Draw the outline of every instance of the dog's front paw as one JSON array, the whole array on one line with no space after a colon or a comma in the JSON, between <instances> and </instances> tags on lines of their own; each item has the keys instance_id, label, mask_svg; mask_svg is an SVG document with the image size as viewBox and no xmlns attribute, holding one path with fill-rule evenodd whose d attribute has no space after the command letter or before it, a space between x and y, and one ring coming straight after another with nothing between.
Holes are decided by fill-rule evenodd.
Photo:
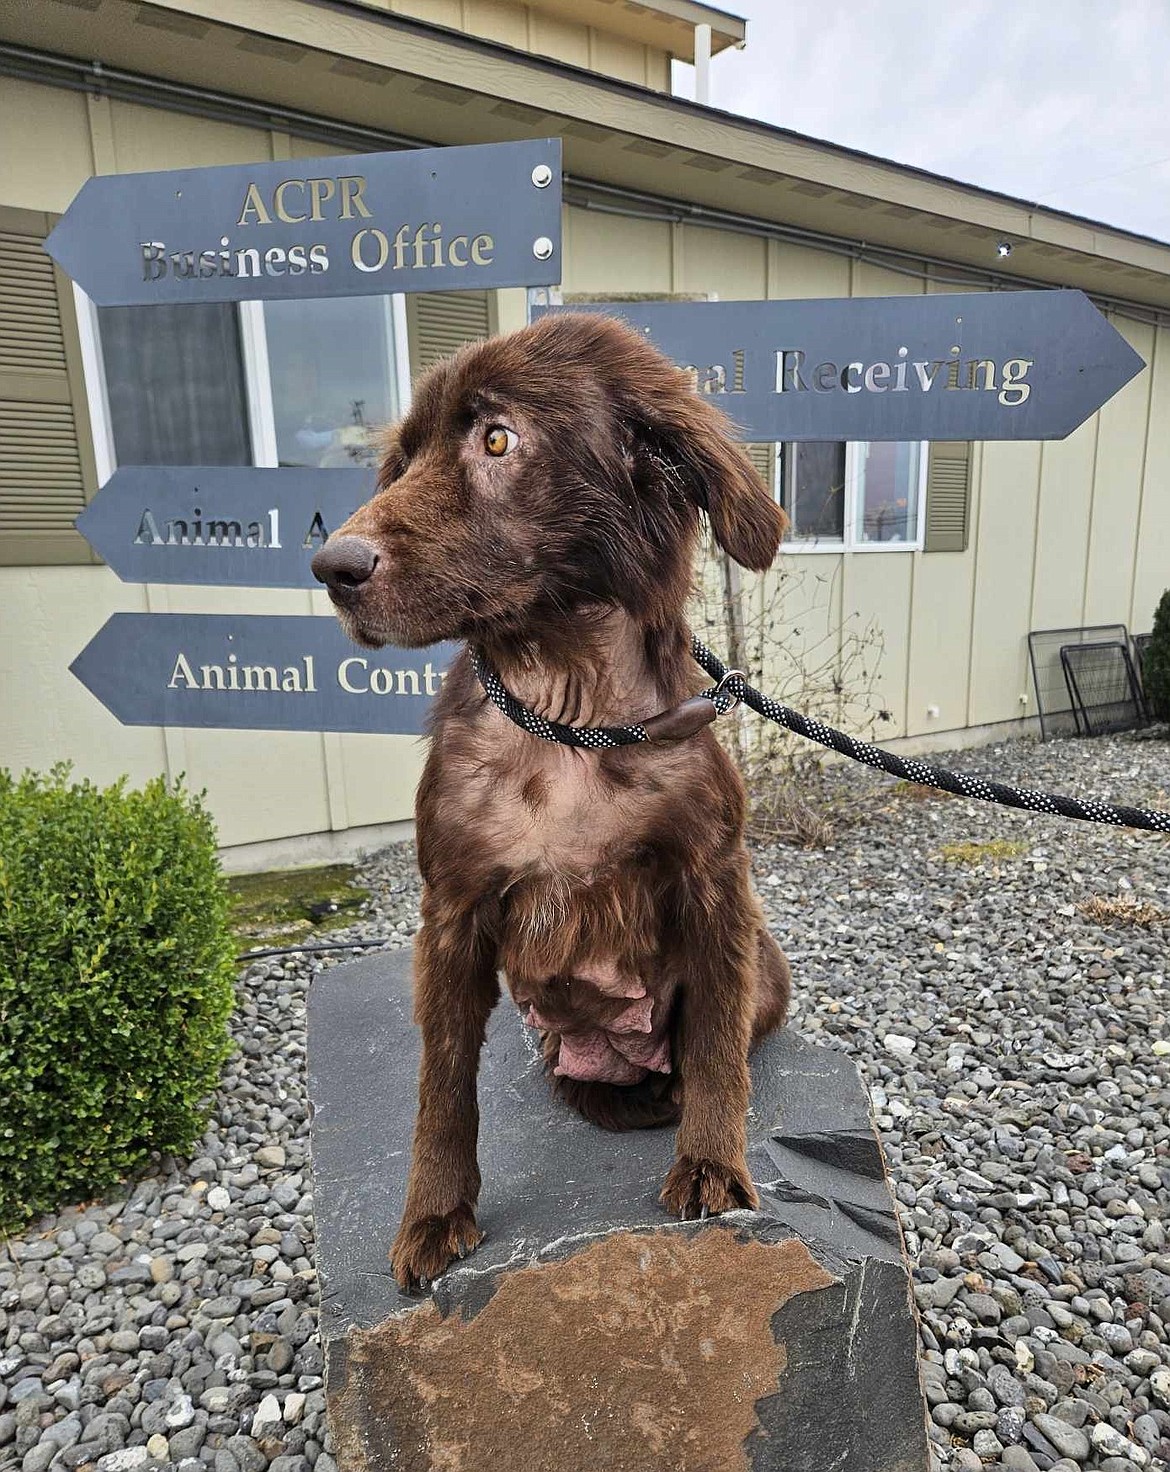
<instances>
[{"instance_id":1,"label":"dog's front paw","mask_svg":"<svg viewBox=\"0 0 1170 1472\"><path fill-rule=\"evenodd\" d=\"M660 1200L669 1212L683 1220L703 1218L739 1208L756 1209L759 1204L758 1194L745 1168L729 1166L715 1161L681 1156L675 1162L668 1174L660 1195Z\"/></svg>"},{"instance_id":2,"label":"dog's front paw","mask_svg":"<svg viewBox=\"0 0 1170 1472\"><path fill-rule=\"evenodd\" d=\"M409 1293L424 1289L439 1276L455 1258L463 1258L481 1242L484 1234L477 1228L473 1208L464 1205L442 1215L432 1215L403 1220L390 1253L393 1273L401 1289Z\"/></svg>"}]
</instances>

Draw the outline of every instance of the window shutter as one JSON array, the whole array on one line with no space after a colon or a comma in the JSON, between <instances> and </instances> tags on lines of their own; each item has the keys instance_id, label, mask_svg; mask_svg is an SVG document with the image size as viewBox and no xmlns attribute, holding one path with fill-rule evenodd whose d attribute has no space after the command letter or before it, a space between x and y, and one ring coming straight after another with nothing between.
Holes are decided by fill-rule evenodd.
<instances>
[{"instance_id":1,"label":"window shutter","mask_svg":"<svg viewBox=\"0 0 1170 1472\"><path fill-rule=\"evenodd\" d=\"M406 296L406 303L411 375L414 380L440 360L451 355L465 344L491 336L493 328L493 297L486 290L436 293L413 293Z\"/></svg>"},{"instance_id":2,"label":"window shutter","mask_svg":"<svg viewBox=\"0 0 1170 1472\"><path fill-rule=\"evenodd\" d=\"M97 487L72 288L41 247L53 218L40 212L0 208L0 565L43 565L97 561L72 523Z\"/></svg>"},{"instance_id":3,"label":"window shutter","mask_svg":"<svg viewBox=\"0 0 1170 1472\"><path fill-rule=\"evenodd\" d=\"M745 443L743 447L754 467L770 491L775 495L776 483L776 465L777 445L773 442L759 442L755 443Z\"/></svg>"},{"instance_id":4,"label":"window shutter","mask_svg":"<svg viewBox=\"0 0 1170 1472\"><path fill-rule=\"evenodd\" d=\"M966 550L968 544L970 508L972 447L970 442L940 442L931 442L929 446L926 499L926 521L924 550L928 552L958 552Z\"/></svg>"}]
</instances>

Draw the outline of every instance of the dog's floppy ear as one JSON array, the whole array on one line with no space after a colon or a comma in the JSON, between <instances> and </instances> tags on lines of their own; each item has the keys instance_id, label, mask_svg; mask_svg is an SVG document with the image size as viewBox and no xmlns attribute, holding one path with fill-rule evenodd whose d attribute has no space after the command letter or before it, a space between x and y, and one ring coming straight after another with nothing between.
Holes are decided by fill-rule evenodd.
<instances>
[{"instance_id":1,"label":"dog's floppy ear","mask_svg":"<svg viewBox=\"0 0 1170 1472\"><path fill-rule=\"evenodd\" d=\"M732 437L730 423L724 414L693 390L685 373L671 366L639 403L650 459L660 465L664 476L681 484L689 497L707 513L716 541L737 563L750 570L763 571L772 564L789 521L741 446Z\"/></svg>"}]
</instances>

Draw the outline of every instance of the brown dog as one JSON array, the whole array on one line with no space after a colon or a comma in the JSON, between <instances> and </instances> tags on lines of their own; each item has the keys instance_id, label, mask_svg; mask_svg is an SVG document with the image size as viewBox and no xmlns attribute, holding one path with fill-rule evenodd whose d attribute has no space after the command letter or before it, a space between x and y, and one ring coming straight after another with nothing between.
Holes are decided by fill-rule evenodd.
<instances>
[{"instance_id":1,"label":"brown dog","mask_svg":"<svg viewBox=\"0 0 1170 1472\"><path fill-rule=\"evenodd\" d=\"M744 1158L749 1045L784 1020L790 973L750 890L741 780L709 729L678 742L589 752L549 743L511 723L485 696L465 652L456 659L434 708L433 738L416 805L423 922L415 958L415 1015L422 1032L419 1107L404 1216L391 1255L404 1289L432 1279L478 1242L477 1067L487 1019L500 994L499 971L531 1026L539 1027L554 1085L584 1116L611 1130L678 1122L677 1157L660 1194L668 1210L684 1218L759 1204ZM549 719L589 726L638 722L679 703L697 687L683 610L692 584L701 508L721 546L744 567L764 570L776 555L785 519L716 410L674 366L633 331L603 316L554 315L511 335L467 348L427 374L386 452L376 493L313 559L349 635L361 644L419 646L451 637L472 643L514 696Z\"/></svg>"}]
</instances>

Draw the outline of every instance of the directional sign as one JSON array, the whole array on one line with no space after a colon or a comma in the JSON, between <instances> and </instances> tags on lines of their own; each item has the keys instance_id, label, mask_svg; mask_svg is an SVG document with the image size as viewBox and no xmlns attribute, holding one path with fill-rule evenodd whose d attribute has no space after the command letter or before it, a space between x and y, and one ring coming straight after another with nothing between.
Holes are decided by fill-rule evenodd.
<instances>
[{"instance_id":1,"label":"directional sign","mask_svg":"<svg viewBox=\"0 0 1170 1472\"><path fill-rule=\"evenodd\" d=\"M429 707L459 646L450 642L419 650L358 648L347 639L333 617L157 614L115 613L71 664L70 670L124 725L421 734Z\"/></svg>"},{"instance_id":2,"label":"directional sign","mask_svg":"<svg viewBox=\"0 0 1170 1472\"><path fill-rule=\"evenodd\" d=\"M98 304L107 306L362 295L549 284L560 280L561 140L541 140L104 176L89 178L45 243L50 255Z\"/></svg>"},{"instance_id":3,"label":"directional sign","mask_svg":"<svg viewBox=\"0 0 1170 1472\"><path fill-rule=\"evenodd\" d=\"M1080 291L1054 290L815 300L769 300L705 303L607 303L534 309L534 317L552 311L590 311L620 317L647 334L662 351L692 373L696 388L728 412L747 441L856 440L862 441L1058 439L1067 436L1146 365Z\"/></svg>"},{"instance_id":4,"label":"directional sign","mask_svg":"<svg viewBox=\"0 0 1170 1472\"><path fill-rule=\"evenodd\" d=\"M228 467L126 467L118 469L76 520L76 527L122 581L260 587L319 587L310 570L310 560L328 538L374 491L374 472L360 468L317 469Z\"/></svg>"}]
</instances>

